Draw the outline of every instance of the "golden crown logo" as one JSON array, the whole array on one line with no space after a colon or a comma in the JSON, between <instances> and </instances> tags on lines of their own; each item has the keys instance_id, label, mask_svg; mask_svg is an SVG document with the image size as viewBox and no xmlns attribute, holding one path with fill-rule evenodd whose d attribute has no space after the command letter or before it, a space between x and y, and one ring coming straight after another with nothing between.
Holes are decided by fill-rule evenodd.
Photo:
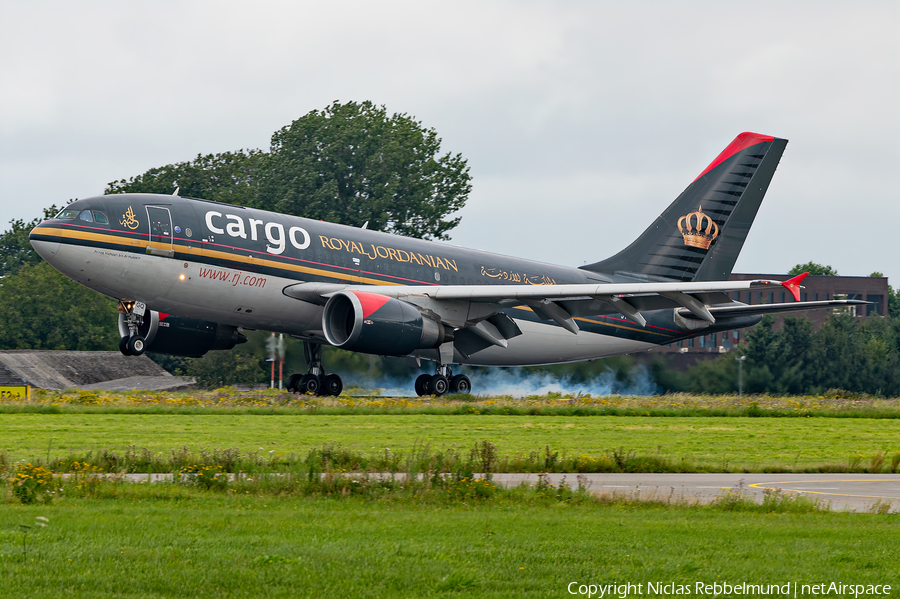
<instances>
[{"instance_id":1,"label":"golden crown logo","mask_svg":"<svg viewBox=\"0 0 900 599\"><path fill-rule=\"evenodd\" d=\"M129 206L128 210L123 216L123 218L119 221L121 225L133 230L139 226L139 222L136 218L135 214L131 206Z\"/></svg>"},{"instance_id":2,"label":"golden crown logo","mask_svg":"<svg viewBox=\"0 0 900 599\"><path fill-rule=\"evenodd\" d=\"M708 249L713 241L718 237L719 229L717 225L710 216L702 212L702 207L699 207L697 212L690 213L679 218L677 222L677 226L683 237L685 245L704 249Z\"/></svg>"}]
</instances>

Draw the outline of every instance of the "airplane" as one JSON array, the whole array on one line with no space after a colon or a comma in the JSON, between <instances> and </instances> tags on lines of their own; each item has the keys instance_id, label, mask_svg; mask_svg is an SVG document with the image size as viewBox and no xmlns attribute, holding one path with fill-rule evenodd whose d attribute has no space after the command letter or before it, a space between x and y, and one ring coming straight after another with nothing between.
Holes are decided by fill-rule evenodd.
<instances>
[{"instance_id":1,"label":"airplane","mask_svg":"<svg viewBox=\"0 0 900 599\"><path fill-rule=\"evenodd\" d=\"M435 374L421 374L413 385L418 396L473 392L470 378L452 370L456 365L517 366L572 362L643 351L706 334L751 326L765 314L860 304L859 300L798 301L804 274L785 280L728 281L788 140L749 132L739 134L632 244L610 258L578 267L559 266L440 243L177 195L115 194L77 200L30 231L30 243L49 264L73 280L117 300L121 353L136 356L148 352L197 357L213 350L229 350L246 340L242 330L266 330L302 339L309 372L292 374L286 383L290 391L339 396L344 386L340 376L326 373L322 363L322 345L384 356L402 356L435 361ZM795 302L746 305L729 297L729 291L787 289Z\"/></svg>"}]
</instances>

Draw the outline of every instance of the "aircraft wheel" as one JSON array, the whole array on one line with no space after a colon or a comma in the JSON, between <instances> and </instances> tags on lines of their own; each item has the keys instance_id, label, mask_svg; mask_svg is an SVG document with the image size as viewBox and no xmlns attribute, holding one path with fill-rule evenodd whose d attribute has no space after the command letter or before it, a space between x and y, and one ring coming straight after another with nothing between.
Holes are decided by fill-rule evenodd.
<instances>
[{"instance_id":1,"label":"aircraft wheel","mask_svg":"<svg viewBox=\"0 0 900 599\"><path fill-rule=\"evenodd\" d=\"M450 388L450 393L458 393L467 394L471 392L471 380L465 375L455 375L450 380L449 386Z\"/></svg>"},{"instance_id":2,"label":"aircraft wheel","mask_svg":"<svg viewBox=\"0 0 900 599\"><path fill-rule=\"evenodd\" d=\"M329 374L323 378L323 389L324 393L334 396L339 396L343 388L343 387L341 378L336 374Z\"/></svg>"},{"instance_id":3,"label":"aircraft wheel","mask_svg":"<svg viewBox=\"0 0 900 599\"><path fill-rule=\"evenodd\" d=\"M132 356L128 348L128 343L129 337L121 337L119 344L119 349L122 354L126 356Z\"/></svg>"},{"instance_id":4,"label":"aircraft wheel","mask_svg":"<svg viewBox=\"0 0 900 599\"><path fill-rule=\"evenodd\" d=\"M300 392L305 393L310 393L314 395L318 395L321 386L319 378L317 376L310 374L302 375L299 385Z\"/></svg>"},{"instance_id":5,"label":"aircraft wheel","mask_svg":"<svg viewBox=\"0 0 900 599\"><path fill-rule=\"evenodd\" d=\"M139 356L143 354L145 350L145 341L143 337L139 335L136 335L129 337L126 343L126 349L132 354L130 355Z\"/></svg>"},{"instance_id":6,"label":"aircraft wheel","mask_svg":"<svg viewBox=\"0 0 900 599\"><path fill-rule=\"evenodd\" d=\"M290 392L299 392L300 390L299 386L302 378L302 375L295 373L289 376L287 383L287 390Z\"/></svg>"},{"instance_id":7,"label":"aircraft wheel","mask_svg":"<svg viewBox=\"0 0 900 599\"><path fill-rule=\"evenodd\" d=\"M447 378L440 374L436 374L431 377L427 386L427 391L432 394L438 396L445 394L449 388L449 382Z\"/></svg>"},{"instance_id":8,"label":"aircraft wheel","mask_svg":"<svg viewBox=\"0 0 900 599\"><path fill-rule=\"evenodd\" d=\"M427 374L422 374L416 378L414 386L416 392L418 396L421 396L429 394L428 388L428 384L432 376Z\"/></svg>"}]
</instances>

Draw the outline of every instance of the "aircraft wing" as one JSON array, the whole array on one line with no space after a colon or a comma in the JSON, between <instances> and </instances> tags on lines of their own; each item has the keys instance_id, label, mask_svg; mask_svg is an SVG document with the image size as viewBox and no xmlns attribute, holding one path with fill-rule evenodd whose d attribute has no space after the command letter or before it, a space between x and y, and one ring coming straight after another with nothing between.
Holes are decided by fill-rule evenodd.
<instances>
[{"instance_id":1,"label":"aircraft wing","mask_svg":"<svg viewBox=\"0 0 900 599\"><path fill-rule=\"evenodd\" d=\"M519 300L549 300L554 301L570 299L634 295L719 292L763 288L769 286L781 286L781 281L759 280L746 281L698 282L646 283L621 283L542 285L465 285L443 286L351 286L347 288L398 298L413 296L423 296L438 300L463 300L481 302L497 302Z\"/></svg>"},{"instance_id":2,"label":"aircraft wing","mask_svg":"<svg viewBox=\"0 0 900 599\"><path fill-rule=\"evenodd\" d=\"M303 283L290 286L284 290L286 296L322 304L331 296L341 292L372 294L399 299L415 304L438 319L453 326L470 326L514 305L527 305L543 320L553 321L574 334L579 330L573 319L578 314L608 312L610 308L643 327L647 323L640 310L680 306L696 317L711 323L716 321L709 304L731 301L723 292L784 286L799 299L799 276L784 282L769 280L692 282L661 282L537 285L369 286L345 285L321 283Z\"/></svg>"}]
</instances>

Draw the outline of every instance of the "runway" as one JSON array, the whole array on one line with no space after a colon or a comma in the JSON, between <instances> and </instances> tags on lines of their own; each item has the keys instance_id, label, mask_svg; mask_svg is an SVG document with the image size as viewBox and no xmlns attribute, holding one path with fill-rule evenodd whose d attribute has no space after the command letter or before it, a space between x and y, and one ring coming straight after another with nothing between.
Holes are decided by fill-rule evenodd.
<instances>
[{"instance_id":1,"label":"runway","mask_svg":"<svg viewBox=\"0 0 900 599\"><path fill-rule=\"evenodd\" d=\"M891 511L900 512L900 474L644 474L597 474L555 473L546 475L548 481L556 487L564 480L573 489L577 489L580 481L590 492L626 495L647 500L653 499L709 502L726 490L741 490L761 502L766 489L779 489L784 492L799 493L821 501L835 511L867 512L876 503L890 503ZM528 473L497 473L492 475L495 483L511 487L524 483L535 484L539 475ZM99 475L135 483L171 482L174 475L165 473L149 474ZM367 476L402 478L404 474L371 473ZM351 476L363 476L363 473L345 473ZM63 474L67 479L72 474Z\"/></svg>"},{"instance_id":2,"label":"runway","mask_svg":"<svg viewBox=\"0 0 900 599\"><path fill-rule=\"evenodd\" d=\"M800 493L830 504L831 509L864 512L878 502L892 502L891 511L900 510L900 474L639 474L567 474L548 474L550 484L559 485L563 478L572 489L577 488L579 476L591 492L602 493L633 494L645 499L653 498L694 499L709 501L727 489L741 489L761 502L765 489L780 489L785 492ZM509 474L494 474L494 482L513 487L525 481L533 485L539 477L535 474Z\"/></svg>"}]
</instances>

